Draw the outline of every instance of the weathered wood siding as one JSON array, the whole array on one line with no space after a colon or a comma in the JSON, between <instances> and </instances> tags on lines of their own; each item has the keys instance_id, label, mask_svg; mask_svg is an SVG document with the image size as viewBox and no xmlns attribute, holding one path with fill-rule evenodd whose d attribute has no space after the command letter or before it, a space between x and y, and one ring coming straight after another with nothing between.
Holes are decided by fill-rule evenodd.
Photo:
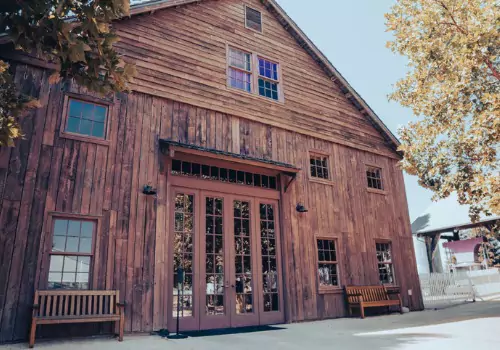
<instances>
[{"instance_id":1,"label":"weathered wood siding","mask_svg":"<svg viewBox=\"0 0 500 350\"><path fill-rule=\"evenodd\" d=\"M397 284L401 286L405 305L418 309L422 306L402 173L397 166L398 157L366 118L357 111L316 64L258 1L209 0L200 4L170 9L121 21L116 25L121 35L120 50L137 64L139 73L134 85L134 93L111 97L110 143L101 144L65 138L60 135L65 93L87 94L69 83L49 86L47 71L22 64L14 65L17 83L27 92L40 97L44 106L22 119L25 136L14 148L0 148L0 342L22 339L27 337L34 288L44 288L51 240L47 219L52 212L100 216L102 224L97 238L94 262L98 268L93 289L118 289L126 304L126 331L144 332L167 327L167 279L171 277L168 268L171 257L167 256L168 220L166 193L167 177L162 171L158 140L164 138L211 148L289 163L304 169L282 199L282 244L287 322L345 316L342 293L318 294L315 237L337 237L339 244L339 271L341 284L378 284L375 239L387 239L392 241ZM226 42L234 43L278 60L282 65L285 102L280 103L226 89ZM307 174L310 148L330 154L333 182L327 185L310 181ZM371 193L366 190L365 162L383 167L386 194ZM264 35L246 30L243 23L243 2L261 10L264 16ZM141 187L148 184L158 188L158 198L143 196ZM310 210L298 215L295 208L299 201Z\"/></svg>"},{"instance_id":2,"label":"weathered wood siding","mask_svg":"<svg viewBox=\"0 0 500 350\"><path fill-rule=\"evenodd\" d=\"M413 290L411 305L415 308L422 308L402 174L392 159L206 109L140 93L119 96L113 101L110 142L108 146L62 138L59 134L65 92L80 93L72 84L48 86L47 81L48 74L39 69L18 65L16 78L24 87L40 97L45 106L23 119L22 124L26 136L13 149L0 149L0 341L6 341L26 338L34 289L46 285L39 277L47 267L50 244L50 229L45 226L50 211L102 216L102 226L97 241L95 263L98 267L97 283L93 288L119 289L126 303L126 331L149 331L166 327L166 312L170 311L166 301L166 279L170 278L166 245L168 237L165 190L166 178L161 172L158 139L166 138L211 148L282 161L307 169L309 149L322 150L330 154L334 169L332 186L310 182L306 171L302 171L283 199L283 258L286 289L287 321L296 321L345 316L342 294L317 294L315 236L338 237L340 249L340 267L341 284L378 284L378 277L375 251L375 239L390 239L393 244L396 278L403 291L405 305L409 304L408 288ZM387 195L366 192L364 162L378 164L383 168ZM159 189L157 199L142 195L143 184L150 184ZM299 214L294 210L298 201L310 209L308 213Z\"/></svg>"},{"instance_id":3,"label":"weathered wood siding","mask_svg":"<svg viewBox=\"0 0 500 350\"><path fill-rule=\"evenodd\" d=\"M320 67L284 28L259 0L209 0L198 3L135 16L115 24L121 38L117 45L122 53L137 65L139 74L133 87L137 91L164 97L298 132L395 157L395 152L388 148L384 139L367 118L358 112ZM279 62L282 66L285 101L281 103L246 93L227 88L226 59L226 44L253 51ZM244 28L244 4L262 11L263 34Z\"/></svg>"}]
</instances>

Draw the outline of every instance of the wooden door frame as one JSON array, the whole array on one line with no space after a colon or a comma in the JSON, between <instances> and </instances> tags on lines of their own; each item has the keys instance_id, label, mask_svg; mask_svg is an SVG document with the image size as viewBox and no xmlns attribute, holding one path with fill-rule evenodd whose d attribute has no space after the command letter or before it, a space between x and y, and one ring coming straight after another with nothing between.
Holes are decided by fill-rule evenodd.
<instances>
[{"instance_id":1,"label":"wooden door frame","mask_svg":"<svg viewBox=\"0 0 500 350\"><path fill-rule=\"evenodd\" d=\"M284 290L283 287L284 285L282 276L283 272L281 248L281 231L280 226L281 218L279 201L277 200L256 198L256 207L258 215L257 218L257 239L259 242L259 248L257 252L258 256L258 270L260 274L259 285L259 300L262 300L259 310L260 325L264 325L273 324L285 322ZM276 256L278 279L277 278L278 285L279 307L279 311L264 312L262 272L262 251L261 242L260 219L260 204L271 204L274 208L274 222L276 242Z\"/></svg>"},{"instance_id":2,"label":"wooden door frame","mask_svg":"<svg viewBox=\"0 0 500 350\"><path fill-rule=\"evenodd\" d=\"M210 329L227 328L231 327L230 300L229 294L230 286L230 267L231 261L230 246L228 246L229 238L229 229L230 211L232 209L228 200L228 195L219 192L205 191L200 191L201 208L200 225L201 230L200 233L202 236L200 240L200 256L198 268L201 276L199 290L197 297L200 304L200 329L206 330ZM206 216L206 207L204 204L204 198L223 198L223 239L224 261L224 315L206 315L203 310L206 302L206 270L204 257L206 257L206 245L205 234L202 234Z\"/></svg>"},{"instance_id":3,"label":"wooden door frame","mask_svg":"<svg viewBox=\"0 0 500 350\"><path fill-rule=\"evenodd\" d=\"M183 331L199 330L200 323L198 294L196 290L200 288L199 283L199 271L198 267L200 257L197 251L197 242L199 235L198 231L200 227L200 190L193 188L189 188L174 186L170 186L170 198L167 199L172 203L176 195L180 193L185 194L192 194L194 198L193 201L193 223L194 227L193 232L193 273L192 290L194 294L192 297L192 309L193 317L187 318L180 318L179 329ZM168 293L167 298L168 303L167 312L167 327L174 332L176 323L176 318L173 314L176 310L173 309L173 301L174 297L173 293L174 287L173 280L174 276L173 265L173 251L175 216L175 204L170 206L168 233L170 232L168 239L168 255L170 259L168 262L168 269L172 275L167 275L167 289Z\"/></svg>"},{"instance_id":4,"label":"wooden door frame","mask_svg":"<svg viewBox=\"0 0 500 350\"><path fill-rule=\"evenodd\" d=\"M256 208L257 198L250 196L236 194L229 196L232 210L234 208L234 200L248 201L250 205L250 245L251 253L252 275L252 292L253 312L250 314L237 314L234 302L236 301L236 288L231 286L236 286L236 273L234 263L235 259L234 238L234 227L233 232L232 241L230 252L231 270L230 268L231 277L230 281L231 285L230 293L232 302L231 307L231 327L235 328L239 327L259 325L259 320L260 300L258 295L259 287L259 278L258 263L257 259L258 255L257 238L257 217L258 219ZM234 225L234 211L230 215L231 227Z\"/></svg>"},{"instance_id":5,"label":"wooden door frame","mask_svg":"<svg viewBox=\"0 0 500 350\"><path fill-rule=\"evenodd\" d=\"M224 223L230 227L234 224L233 207L234 199L250 200L254 217L250 220L252 235L252 259L253 273L255 277L253 289L254 317L253 321L236 321L249 315L237 315L242 317L236 317L234 304L236 294L234 288L226 288L226 302L230 316L230 327L235 327L251 325L281 323L287 321L289 313L286 303L287 297L285 289L286 284L284 258L285 249L281 235L283 231L283 202L285 194L283 188L283 176L278 177L279 185L278 190L259 188L249 186L195 178L179 175L172 175L168 166L166 187L168 192L169 227L167 229L168 235L168 271L173 274L173 244L174 207L172 203L177 193L194 194L194 203L195 227L193 231L193 249L196 268L193 273L193 288L198 295L193 295L193 321L180 320L180 329L185 331L192 330L199 330L201 325L201 295L205 295L201 289L204 284L201 280L201 254L196 249L202 249L201 244L196 243L196 237L201 237L201 230L203 199L206 193L224 197L224 201L229 203L230 207L229 215L224 215ZM271 203L275 205L276 214L275 221L275 227L277 238L277 260L279 275L279 292L280 312L268 317L263 312L263 299L261 263L260 240L260 203ZM167 324L169 329L175 330L175 318L173 314L173 276L167 276L167 301ZM231 285L235 283L234 250L234 231L231 236L231 246L229 255L230 267L228 271Z\"/></svg>"}]
</instances>

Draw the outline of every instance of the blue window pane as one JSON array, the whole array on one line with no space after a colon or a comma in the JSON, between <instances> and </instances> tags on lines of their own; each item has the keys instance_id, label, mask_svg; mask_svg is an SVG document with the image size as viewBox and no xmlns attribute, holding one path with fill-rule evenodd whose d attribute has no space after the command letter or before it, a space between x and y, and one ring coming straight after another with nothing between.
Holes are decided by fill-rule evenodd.
<instances>
[{"instance_id":1,"label":"blue window pane","mask_svg":"<svg viewBox=\"0 0 500 350\"><path fill-rule=\"evenodd\" d=\"M69 117L68 120L66 127L66 131L76 133L80 132L79 131L80 120L79 118Z\"/></svg>"},{"instance_id":2,"label":"blue window pane","mask_svg":"<svg viewBox=\"0 0 500 350\"><path fill-rule=\"evenodd\" d=\"M81 225L81 237L85 237L89 238L92 237L94 226L94 225L92 222L88 221L83 221Z\"/></svg>"},{"instance_id":3,"label":"blue window pane","mask_svg":"<svg viewBox=\"0 0 500 350\"><path fill-rule=\"evenodd\" d=\"M57 235L64 236L67 234L68 220L66 220L56 219L54 225L54 235Z\"/></svg>"},{"instance_id":4,"label":"blue window pane","mask_svg":"<svg viewBox=\"0 0 500 350\"><path fill-rule=\"evenodd\" d=\"M80 117L82 109L82 105L83 105L80 101L72 100L70 100L69 112L69 116Z\"/></svg>"},{"instance_id":5,"label":"blue window pane","mask_svg":"<svg viewBox=\"0 0 500 350\"><path fill-rule=\"evenodd\" d=\"M263 76L265 75L265 69L263 67L259 67L259 74Z\"/></svg>"},{"instance_id":6,"label":"blue window pane","mask_svg":"<svg viewBox=\"0 0 500 350\"><path fill-rule=\"evenodd\" d=\"M272 93L272 97L274 100L278 100L278 95L277 91L273 91Z\"/></svg>"},{"instance_id":7,"label":"blue window pane","mask_svg":"<svg viewBox=\"0 0 500 350\"><path fill-rule=\"evenodd\" d=\"M106 117L106 109L105 107L96 105L95 107L94 116L93 120L96 121L100 122L104 122Z\"/></svg>"},{"instance_id":8,"label":"blue window pane","mask_svg":"<svg viewBox=\"0 0 500 350\"><path fill-rule=\"evenodd\" d=\"M265 87L266 89L270 89L271 87L271 83L268 81L265 82Z\"/></svg>"},{"instance_id":9,"label":"blue window pane","mask_svg":"<svg viewBox=\"0 0 500 350\"><path fill-rule=\"evenodd\" d=\"M259 87L259 95L264 96L265 96L265 89L261 87Z\"/></svg>"},{"instance_id":10,"label":"blue window pane","mask_svg":"<svg viewBox=\"0 0 500 350\"><path fill-rule=\"evenodd\" d=\"M80 124L80 128L79 133L85 135L91 135L92 125L92 121L84 119L82 119Z\"/></svg>"},{"instance_id":11,"label":"blue window pane","mask_svg":"<svg viewBox=\"0 0 500 350\"><path fill-rule=\"evenodd\" d=\"M103 138L104 138L104 123L96 122L93 123L92 136Z\"/></svg>"},{"instance_id":12,"label":"blue window pane","mask_svg":"<svg viewBox=\"0 0 500 350\"><path fill-rule=\"evenodd\" d=\"M251 92L251 84L249 83L247 83L246 91L249 92Z\"/></svg>"},{"instance_id":13,"label":"blue window pane","mask_svg":"<svg viewBox=\"0 0 500 350\"><path fill-rule=\"evenodd\" d=\"M79 236L80 234L80 221L69 220L68 231L68 236Z\"/></svg>"},{"instance_id":14,"label":"blue window pane","mask_svg":"<svg viewBox=\"0 0 500 350\"><path fill-rule=\"evenodd\" d=\"M94 105L93 104L85 103L83 104L82 113L82 118L92 120L93 118L94 109Z\"/></svg>"},{"instance_id":15,"label":"blue window pane","mask_svg":"<svg viewBox=\"0 0 500 350\"><path fill-rule=\"evenodd\" d=\"M264 80L260 79L259 80L259 88L264 88Z\"/></svg>"}]
</instances>

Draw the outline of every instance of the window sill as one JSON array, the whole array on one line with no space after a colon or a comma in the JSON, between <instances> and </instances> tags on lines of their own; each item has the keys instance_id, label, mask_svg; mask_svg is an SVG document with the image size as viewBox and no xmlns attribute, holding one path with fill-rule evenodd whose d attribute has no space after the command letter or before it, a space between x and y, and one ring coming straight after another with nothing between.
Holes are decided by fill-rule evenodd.
<instances>
[{"instance_id":1,"label":"window sill","mask_svg":"<svg viewBox=\"0 0 500 350\"><path fill-rule=\"evenodd\" d=\"M329 288L321 288L318 290L318 294L341 294L343 293L343 289L340 287L333 287Z\"/></svg>"},{"instance_id":2,"label":"window sill","mask_svg":"<svg viewBox=\"0 0 500 350\"><path fill-rule=\"evenodd\" d=\"M310 182L322 184L327 185L333 186L334 184L335 183L331 180L328 180L319 178L311 177L310 175L309 180Z\"/></svg>"},{"instance_id":3,"label":"window sill","mask_svg":"<svg viewBox=\"0 0 500 350\"><path fill-rule=\"evenodd\" d=\"M266 101L271 103L284 104L284 99L280 97L278 100L274 100L274 99L262 96L258 94L256 94L252 92L248 92L245 90L243 90L226 85L226 87L229 91L234 92L238 94L250 97L256 98L260 100Z\"/></svg>"},{"instance_id":4,"label":"window sill","mask_svg":"<svg viewBox=\"0 0 500 350\"><path fill-rule=\"evenodd\" d=\"M381 190L372 188L367 188L367 192L377 194L383 195L387 195L389 193L385 190Z\"/></svg>"},{"instance_id":5,"label":"window sill","mask_svg":"<svg viewBox=\"0 0 500 350\"><path fill-rule=\"evenodd\" d=\"M110 142L109 140L101 139L93 137L85 136L82 135L65 132L60 132L60 137L84 142L93 143L105 146L109 146Z\"/></svg>"}]
</instances>

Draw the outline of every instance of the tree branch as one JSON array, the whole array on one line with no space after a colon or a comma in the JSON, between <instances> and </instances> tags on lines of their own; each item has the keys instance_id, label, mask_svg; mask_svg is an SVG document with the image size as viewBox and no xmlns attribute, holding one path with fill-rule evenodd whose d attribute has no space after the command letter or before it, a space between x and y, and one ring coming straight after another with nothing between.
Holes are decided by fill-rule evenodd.
<instances>
[{"instance_id":1,"label":"tree branch","mask_svg":"<svg viewBox=\"0 0 500 350\"><path fill-rule=\"evenodd\" d=\"M487 58L483 58L483 61L488 67L492 73L494 77L498 80L500 80L500 73L494 66L491 61Z\"/></svg>"}]
</instances>

